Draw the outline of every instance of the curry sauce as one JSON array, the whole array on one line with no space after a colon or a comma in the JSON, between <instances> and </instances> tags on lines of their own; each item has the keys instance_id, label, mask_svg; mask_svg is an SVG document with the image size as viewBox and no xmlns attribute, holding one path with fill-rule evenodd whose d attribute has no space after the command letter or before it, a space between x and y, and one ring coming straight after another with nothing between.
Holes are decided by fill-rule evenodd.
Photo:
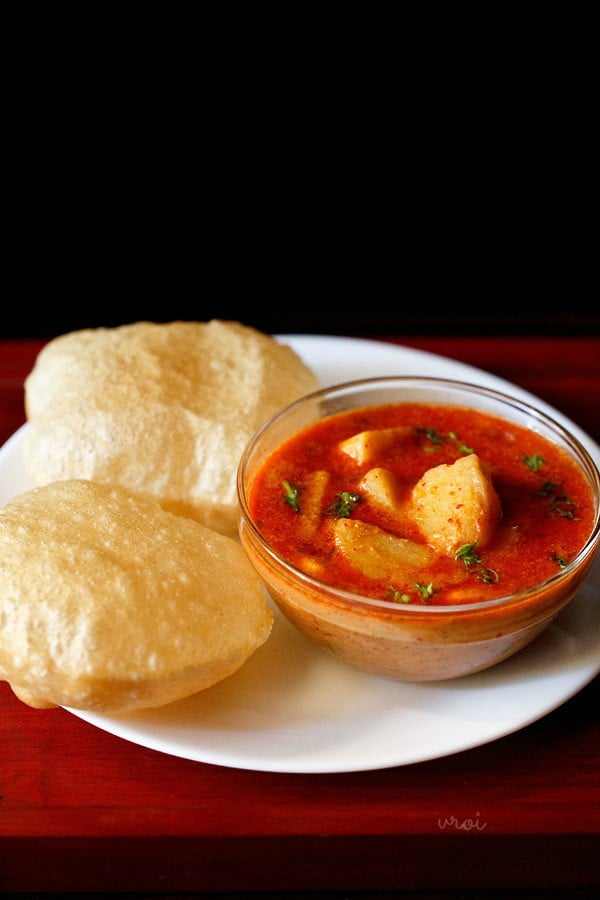
<instances>
[{"instance_id":1,"label":"curry sauce","mask_svg":"<svg viewBox=\"0 0 600 900\"><path fill-rule=\"evenodd\" d=\"M583 473L566 452L536 432L489 413L466 407L419 403L392 403L335 414L306 427L272 452L255 474L249 496L250 512L259 531L282 558L317 580L363 596L400 604L447 605L482 602L537 586L567 566L577 555L592 531L595 511L592 489Z\"/></svg>"}]
</instances>

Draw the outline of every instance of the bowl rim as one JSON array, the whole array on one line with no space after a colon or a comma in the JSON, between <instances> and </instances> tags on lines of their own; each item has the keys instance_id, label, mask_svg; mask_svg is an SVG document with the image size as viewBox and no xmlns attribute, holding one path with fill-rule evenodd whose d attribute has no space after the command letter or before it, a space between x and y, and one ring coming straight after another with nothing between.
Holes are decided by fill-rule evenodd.
<instances>
[{"instance_id":1,"label":"bowl rim","mask_svg":"<svg viewBox=\"0 0 600 900\"><path fill-rule=\"evenodd\" d=\"M239 526L240 535L243 526L247 527L262 551L290 575L315 591L324 592L345 603L401 612L430 615L471 613L482 610L492 610L513 604L521 604L537 593L551 589L558 583L568 580L600 548L600 471L591 454L580 440L551 415L528 401L499 390L460 379L418 375L395 375L391 374L348 380L317 389L294 400L268 418L256 431L246 444L237 466L236 485L240 509ZM266 432L301 407L325 398L379 385L406 387L411 385L443 389L448 388L469 395L475 395L517 410L522 414L539 421L551 432L555 432L570 449L590 484L595 500L594 523L589 535L577 555L562 569L545 580L517 593L473 603L452 604L418 603L401 603L373 598L342 589L314 578L288 561L269 545L252 519L246 497L245 475L252 453ZM349 410L335 410L328 415L341 414Z\"/></svg>"}]
</instances>

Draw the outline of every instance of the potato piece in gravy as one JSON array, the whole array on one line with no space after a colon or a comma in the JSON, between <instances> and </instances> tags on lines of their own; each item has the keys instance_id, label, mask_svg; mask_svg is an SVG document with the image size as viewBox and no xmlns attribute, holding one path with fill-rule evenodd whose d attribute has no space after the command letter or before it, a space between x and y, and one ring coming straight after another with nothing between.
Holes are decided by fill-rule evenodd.
<instances>
[{"instance_id":1,"label":"potato piece in gravy","mask_svg":"<svg viewBox=\"0 0 600 900\"><path fill-rule=\"evenodd\" d=\"M487 466L474 453L460 458L451 464L442 464L428 470L417 483L412 492L409 512L429 545L440 553L450 556L462 545L472 543L482 547L489 541L501 517L500 501L492 483Z\"/></svg>"}]
</instances>

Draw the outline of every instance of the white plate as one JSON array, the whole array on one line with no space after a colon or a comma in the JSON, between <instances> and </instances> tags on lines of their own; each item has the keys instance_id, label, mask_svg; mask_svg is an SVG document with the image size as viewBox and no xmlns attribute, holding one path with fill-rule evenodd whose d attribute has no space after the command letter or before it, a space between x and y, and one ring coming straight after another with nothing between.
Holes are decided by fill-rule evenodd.
<instances>
[{"instance_id":1,"label":"white plate","mask_svg":"<svg viewBox=\"0 0 600 900\"><path fill-rule=\"evenodd\" d=\"M272 636L238 672L204 692L159 709L115 716L100 715L68 709L82 720L133 743L182 758L236 768L276 772L315 773L373 770L433 759L485 744L533 723L571 698L600 672L600 564L596 566L585 587L543 635L516 656L484 672L457 680L424 684L408 684L360 672L314 648L277 613ZM320 376L323 386L364 376L419 374L462 379L506 391L536 404L573 430L600 465L600 448L573 423L551 407L513 385L479 369L432 354L382 342L322 336L287 335L279 339L291 345ZM21 448L24 426L0 450L0 505L29 487L22 467Z\"/></svg>"}]
</instances>

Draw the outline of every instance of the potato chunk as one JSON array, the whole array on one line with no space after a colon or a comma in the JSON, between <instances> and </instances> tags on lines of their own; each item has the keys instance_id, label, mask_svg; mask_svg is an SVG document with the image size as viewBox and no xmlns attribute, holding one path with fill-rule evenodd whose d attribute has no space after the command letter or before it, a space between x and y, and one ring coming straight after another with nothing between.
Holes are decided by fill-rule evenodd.
<instances>
[{"instance_id":1,"label":"potato chunk","mask_svg":"<svg viewBox=\"0 0 600 900\"><path fill-rule=\"evenodd\" d=\"M301 496L301 506L302 514L299 519L298 532L303 539L309 539L313 537L317 530L322 517L322 511L324 504L324 496L330 482L330 474L324 470L318 470L309 474L304 481Z\"/></svg>"},{"instance_id":2,"label":"potato chunk","mask_svg":"<svg viewBox=\"0 0 600 900\"><path fill-rule=\"evenodd\" d=\"M340 450L353 459L360 465L367 463L373 463L378 461L378 457L396 443L405 439L413 434L413 429L408 426L399 426L390 428L367 430L358 433L339 443Z\"/></svg>"},{"instance_id":3,"label":"potato chunk","mask_svg":"<svg viewBox=\"0 0 600 900\"><path fill-rule=\"evenodd\" d=\"M482 546L488 543L501 517L501 507L488 470L475 453L460 458L451 465L444 464L428 469L413 489L408 512L429 544L440 553L451 556L462 544L473 543Z\"/></svg>"},{"instance_id":4,"label":"potato chunk","mask_svg":"<svg viewBox=\"0 0 600 900\"><path fill-rule=\"evenodd\" d=\"M365 496L374 506L389 514L399 517L401 513L401 505L399 500L398 479L394 473L384 468L374 467L365 473L358 486L359 492Z\"/></svg>"},{"instance_id":5,"label":"potato chunk","mask_svg":"<svg viewBox=\"0 0 600 900\"><path fill-rule=\"evenodd\" d=\"M411 580L435 560L435 553L427 546L418 544L410 540L399 538L374 525L347 518L339 518L334 523L334 537L336 548L352 566L366 576L372 578L383 578Z\"/></svg>"}]
</instances>

